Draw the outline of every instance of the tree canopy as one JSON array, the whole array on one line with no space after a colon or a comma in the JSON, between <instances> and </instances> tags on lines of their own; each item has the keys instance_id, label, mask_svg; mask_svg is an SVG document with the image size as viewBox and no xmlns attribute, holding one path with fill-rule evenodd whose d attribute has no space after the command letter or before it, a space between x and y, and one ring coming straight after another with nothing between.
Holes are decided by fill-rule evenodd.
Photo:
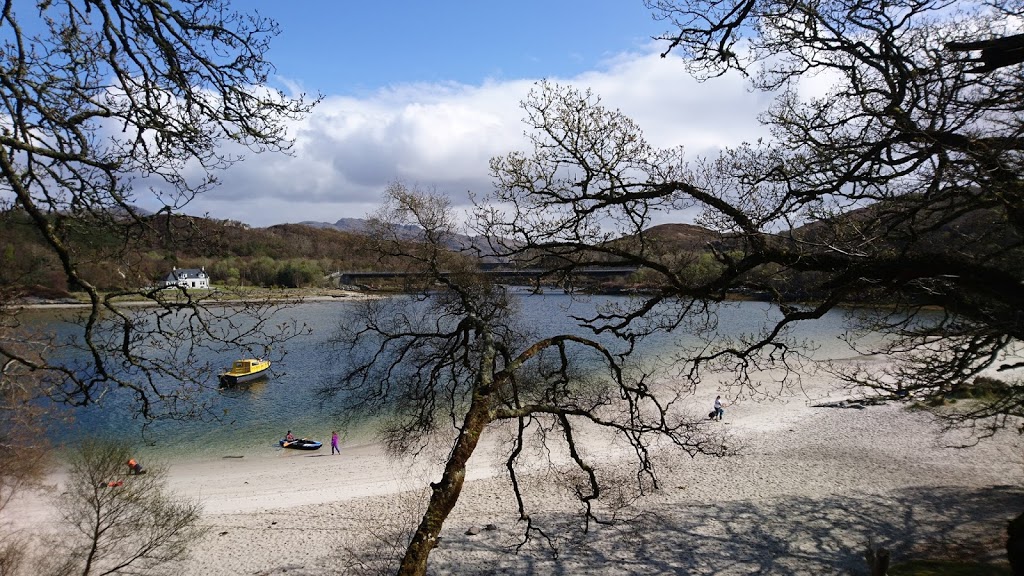
<instances>
[{"instance_id":1,"label":"tree canopy","mask_svg":"<svg viewBox=\"0 0 1024 576\"><path fill-rule=\"evenodd\" d=\"M216 184L216 172L243 158L230 150L286 152L289 148L288 122L305 114L315 102L298 95L287 95L267 85L272 66L263 58L278 29L274 22L258 15L235 12L222 0L183 0L172 2L59 0L34 3L3 2L0 6L0 100L5 120L0 136L0 195L7 206L24 214L46 247L39 259L55 258L68 285L88 293L91 308L79 318L80 333L64 342L44 334L27 338L39 344L36 356L27 354L14 342L0 339L0 353L8 367L20 365L47 375L45 391L69 404L89 404L113 388L129 389L137 410L147 417L194 414L189 399L211 374L195 370L193 351L206 345L225 351L272 345L289 333L268 329L266 303L216 310L215 315L236 317L247 329L221 332L211 328L210 309L201 298L184 290L174 297L154 287L138 257L139 238L161 235L166 244L203 241L196 227L170 226L170 215ZM97 265L115 269L129 288L102 293L91 272ZM37 353L70 345L86 351L85 364L72 366ZM18 309L9 305L22 287L13 283L2 285L3 325L19 327ZM118 301L129 294L155 303L161 312L123 308ZM138 209L139 200L159 207L155 213ZM180 352L164 355L146 354L155 348Z\"/></svg>"},{"instance_id":2,"label":"tree canopy","mask_svg":"<svg viewBox=\"0 0 1024 576\"><path fill-rule=\"evenodd\" d=\"M370 406L395 418L388 437L397 450L414 449L451 425L450 450L442 480L432 484L431 502L403 562L402 573L421 574L442 522L458 496L467 461L484 426L507 417L520 424L506 467L517 491L515 463L527 423L550 417L574 453L573 418L590 419L631 435L636 429L613 423L627 421L701 451L714 445L700 441L700 429L666 411L709 372L729 375L739 392L766 393L756 376L770 372L787 383L808 358L808 349L790 335L794 323L813 320L848 305L849 346L865 355L888 353L894 361L880 368L856 364L829 367L852 387L885 400L942 398L970 385L981 375L999 373L1010 381L997 394L964 410L945 412L951 424L982 425L986 434L1024 416L1024 388L1018 351L1024 325L1022 194L1021 73L1010 64L979 75L972 62L948 46L1010 31L1022 14L1020 4L999 1L986 3L763 0L650 0L647 5L672 28L660 40L698 76L707 80L736 70L746 75L752 88L773 93L774 102L761 117L772 137L723 150L717 157L687 158L682 148L657 149L646 141L639 126L619 110L608 109L591 91L541 81L522 103L530 148L491 159L492 192L478 195L467 225L490 242L491 253L528 269L539 269L571 291L579 268L632 265L643 269L648 290L631 299L575 319L588 337L530 339L508 325L515 301L435 248L455 220L439 202L397 186L388 192L385 224L415 220L429 231L427 247L407 247L392 237L377 249L409 262L427 280L417 313L368 303L364 322L337 342L348 352L358 337L376 344L332 390L352 405ZM624 378L623 361L647 334L674 331L696 337L697 345L681 346L675 358L682 389L654 389ZM715 331L718 307L738 289L767 293L779 314L758 331L725 337ZM665 214L688 214L715 233L701 249L667 252L651 228ZM610 369L609 388L582 385L568 349L576 344L594 349ZM617 391L597 398L629 405L612 423L595 418L606 405L576 388ZM578 493L588 515L600 491L593 475ZM625 341L625 355L606 354L602 338ZM810 77L827 79L827 92L807 93ZM882 339L858 340L861 330L883 334ZM663 417L652 428L636 415ZM552 365L541 361L545 348L555 353ZM575 460L579 472L593 471L587 461Z\"/></svg>"},{"instance_id":3,"label":"tree canopy","mask_svg":"<svg viewBox=\"0 0 1024 576\"><path fill-rule=\"evenodd\" d=\"M997 370L1014 385L995 402L951 417L959 423L1001 427L1007 416L1023 414L1019 363L1012 355L1024 332L1022 181L1021 81L1018 67L1004 67L983 75L971 73L972 63L946 48L951 43L1000 34L1021 14L1014 3L878 2L784 2L743 0L719 2L648 2L655 14L671 24L665 55L679 55L692 71L708 79L735 69L748 75L752 88L772 92L775 100L761 118L773 137L724 150L718 157L686 159L682 149L655 149L645 141L640 128L619 111L606 109L594 93L541 82L523 105L534 148L492 160L496 191L480 205L480 230L501 242L509 258L561 261L565 271L610 260L638 264L660 275L662 288L628 310L590 319L590 326L629 337L640 326L677 327L738 286L767 292L785 315L762 333L738 342L720 342L684 360L695 374L707 366L733 367L741 384L750 368L782 365L800 349L785 338L787 326L851 303L880 305L876 314L851 314L850 328L880 331L889 336L879 348L859 349L866 354L886 352L898 359L893 369L843 371L840 376L889 398L941 397L967 385L979 375ZM698 222L723 234L711 245L717 265L696 276L684 258L669 262L655 250L648 232L656 217L670 211L696 214ZM678 307L676 316L650 323L650 312L658 303L683 298L703 304ZM828 80L827 92L808 95L805 81L814 75ZM815 298L778 289L796 276Z\"/></svg>"},{"instance_id":4,"label":"tree canopy","mask_svg":"<svg viewBox=\"0 0 1024 576\"><path fill-rule=\"evenodd\" d=\"M385 203L374 223L374 247L409 274L408 297L364 301L341 324L330 346L346 370L321 392L343 412L380 417L385 444L394 454L419 454L439 441L447 454L441 479L431 483L429 503L401 561L399 574L426 574L429 552L435 547L443 523L459 498L469 462L486 430L503 430L508 436L501 454L523 525L523 544L535 537L548 538L543 525L534 521L520 479L530 470L523 451L567 454L564 481L578 500L584 525L607 521L610 493L621 493L624 501L657 487L659 482L651 447L658 444L689 454L724 455L723 437L706 421L680 405L690 383L678 386L653 382L652 374L629 360L632 347L610 347L599 337L579 332L546 332L521 322L518 299L506 286L495 284L479 271L475 257L453 252L447 247L459 224L446 198L396 183L389 187ZM593 454L580 439L598 434L630 447L637 472L629 479L616 478L603 464L604 454ZM425 242L409 242L400 231L411 223L424 229Z\"/></svg>"}]
</instances>

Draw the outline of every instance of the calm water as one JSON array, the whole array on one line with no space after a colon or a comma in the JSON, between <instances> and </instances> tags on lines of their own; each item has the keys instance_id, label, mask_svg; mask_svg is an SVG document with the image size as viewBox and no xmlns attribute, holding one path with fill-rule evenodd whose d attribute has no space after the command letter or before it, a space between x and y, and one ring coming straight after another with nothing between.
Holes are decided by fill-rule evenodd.
<instances>
[{"instance_id":1,"label":"calm water","mask_svg":"<svg viewBox=\"0 0 1024 576\"><path fill-rule=\"evenodd\" d=\"M238 388L207 391L207 398L221 418L218 422L163 422L151 425L143 437L141 423L123 410L111 409L117 402L115 397L108 405L77 410L77 422L58 432L59 440L70 440L83 435L113 436L151 444L148 449L172 457L191 456L206 457L267 452L277 449L277 442L290 428L296 435L318 439L327 444L331 430L339 427L330 405L321 406L314 392L329 375L331 366L326 366L323 344L356 303L341 301L309 302L280 312L281 319L293 319L312 328L312 335L290 341L284 361L275 364L269 377ZM566 310L578 313L592 311L597 304L626 302L616 297L597 297L585 302L573 302L567 295L525 295L523 309L527 323L544 333L572 331L574 326L567 318ZM753 302L738 302L727 305L719 314L719 332L725 334L748 333L756 330L776 314L768 304ZM822 345L819 355L834 357L851 355L837 338L841 331L841 313L833 313L821 321L804 326L799 334ZM648 355L672 351L678 334L646 341L639 351ZM209 358L217 365L227 367L234 358ZM361 432L353 430L348 440L359 440Z\"/></svg>"}]
</instances>

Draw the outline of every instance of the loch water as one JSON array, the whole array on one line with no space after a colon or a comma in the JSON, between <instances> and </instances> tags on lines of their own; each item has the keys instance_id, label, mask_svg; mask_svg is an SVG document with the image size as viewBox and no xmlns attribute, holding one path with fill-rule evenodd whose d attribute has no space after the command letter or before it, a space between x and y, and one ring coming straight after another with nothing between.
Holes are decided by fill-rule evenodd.
<instances>
[{"instance_id":1,"label":"loch water","mask_svg":"<svg viewBox=\"0 0 1024 576\"><path fill-rule=\"evenodd\" d=\"M355 300L308 301L276 312L275 322L291 321L309 326L313 333L289 341L283 361L274 364L268 377L235 387L208 390L204 393L218 419L199 421L163 421L143 426L143 422L121 407L115 392L98 406L73 409L74 421L53 431L57 442L71 442L85 436L119 438L145 446L145 451L171 457L214 457L259 453L278 449L278 440L290 429L298 436L317 439L327 444L332 430L338 428L339 416L330 402L323 403L317 394L318 388L345 368L329 360L325 344L341 322L351 321ZM541 334L581 332L569 316L592 313L598 306L627 303L624 296L596 296L577 300L561 293L521 294L523 321ZM717 316L719 334L753 333L778 316L778 311L764 302L733 302L722 305ZM819 356L834 358L853 355L839 337L843 332L844 313L836 311L817 321L800 325L795 336L816 344ZM645 340L637 350L642 358L671 352L689 338L684 329L673 333ZM347 435L369 440L369 430L349 429ZM234 358L201 358L226 368Z\"/></svg>"}]
</instances>

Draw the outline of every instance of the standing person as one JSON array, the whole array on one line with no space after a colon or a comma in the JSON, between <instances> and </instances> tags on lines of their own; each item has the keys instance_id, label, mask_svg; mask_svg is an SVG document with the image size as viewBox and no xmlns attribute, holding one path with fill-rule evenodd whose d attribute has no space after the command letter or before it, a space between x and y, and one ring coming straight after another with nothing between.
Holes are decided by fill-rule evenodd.
<instances>
[{"instance_id":1,"label":"standing person","mask_svg":"<svg viewBox=\"0 0 1024 576\"><path fill-rule=\"evenodd\" d=\"M334 453L340 454L340 450L338 446L338 435L337 431L333 431L332 434L331 441L332 455L336 454Z\"/></svg>"},{"instance_id":2,"label":"standing person","mask_svg":"<svg viewBox=\"0 0 1024 576\"><path fill-rule=\"evenodd\" d=\"M717 420L721 421L724 414L723 406L720 395L715 398L714 404L714 412Z\"/></svg>"}]
</instances>

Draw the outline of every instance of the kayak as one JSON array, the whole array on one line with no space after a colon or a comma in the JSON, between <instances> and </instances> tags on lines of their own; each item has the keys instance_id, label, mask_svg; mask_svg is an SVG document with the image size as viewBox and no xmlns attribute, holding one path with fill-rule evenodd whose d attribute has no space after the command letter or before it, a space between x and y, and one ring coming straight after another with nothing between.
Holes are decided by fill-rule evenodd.
<instances>
[{"instance_id":1,"label":"kayak","mask_svg":"<svg viewBox=\"0 0 1024 576\"><path fill-rule=\"evenodd\" d=\"M279 443L281 447L286 448L306 450L316 450L322 447L322 443L314 440L306 439L297 439L289 441L285 439L281 439Z\"/></svg>"}]
</instances>

